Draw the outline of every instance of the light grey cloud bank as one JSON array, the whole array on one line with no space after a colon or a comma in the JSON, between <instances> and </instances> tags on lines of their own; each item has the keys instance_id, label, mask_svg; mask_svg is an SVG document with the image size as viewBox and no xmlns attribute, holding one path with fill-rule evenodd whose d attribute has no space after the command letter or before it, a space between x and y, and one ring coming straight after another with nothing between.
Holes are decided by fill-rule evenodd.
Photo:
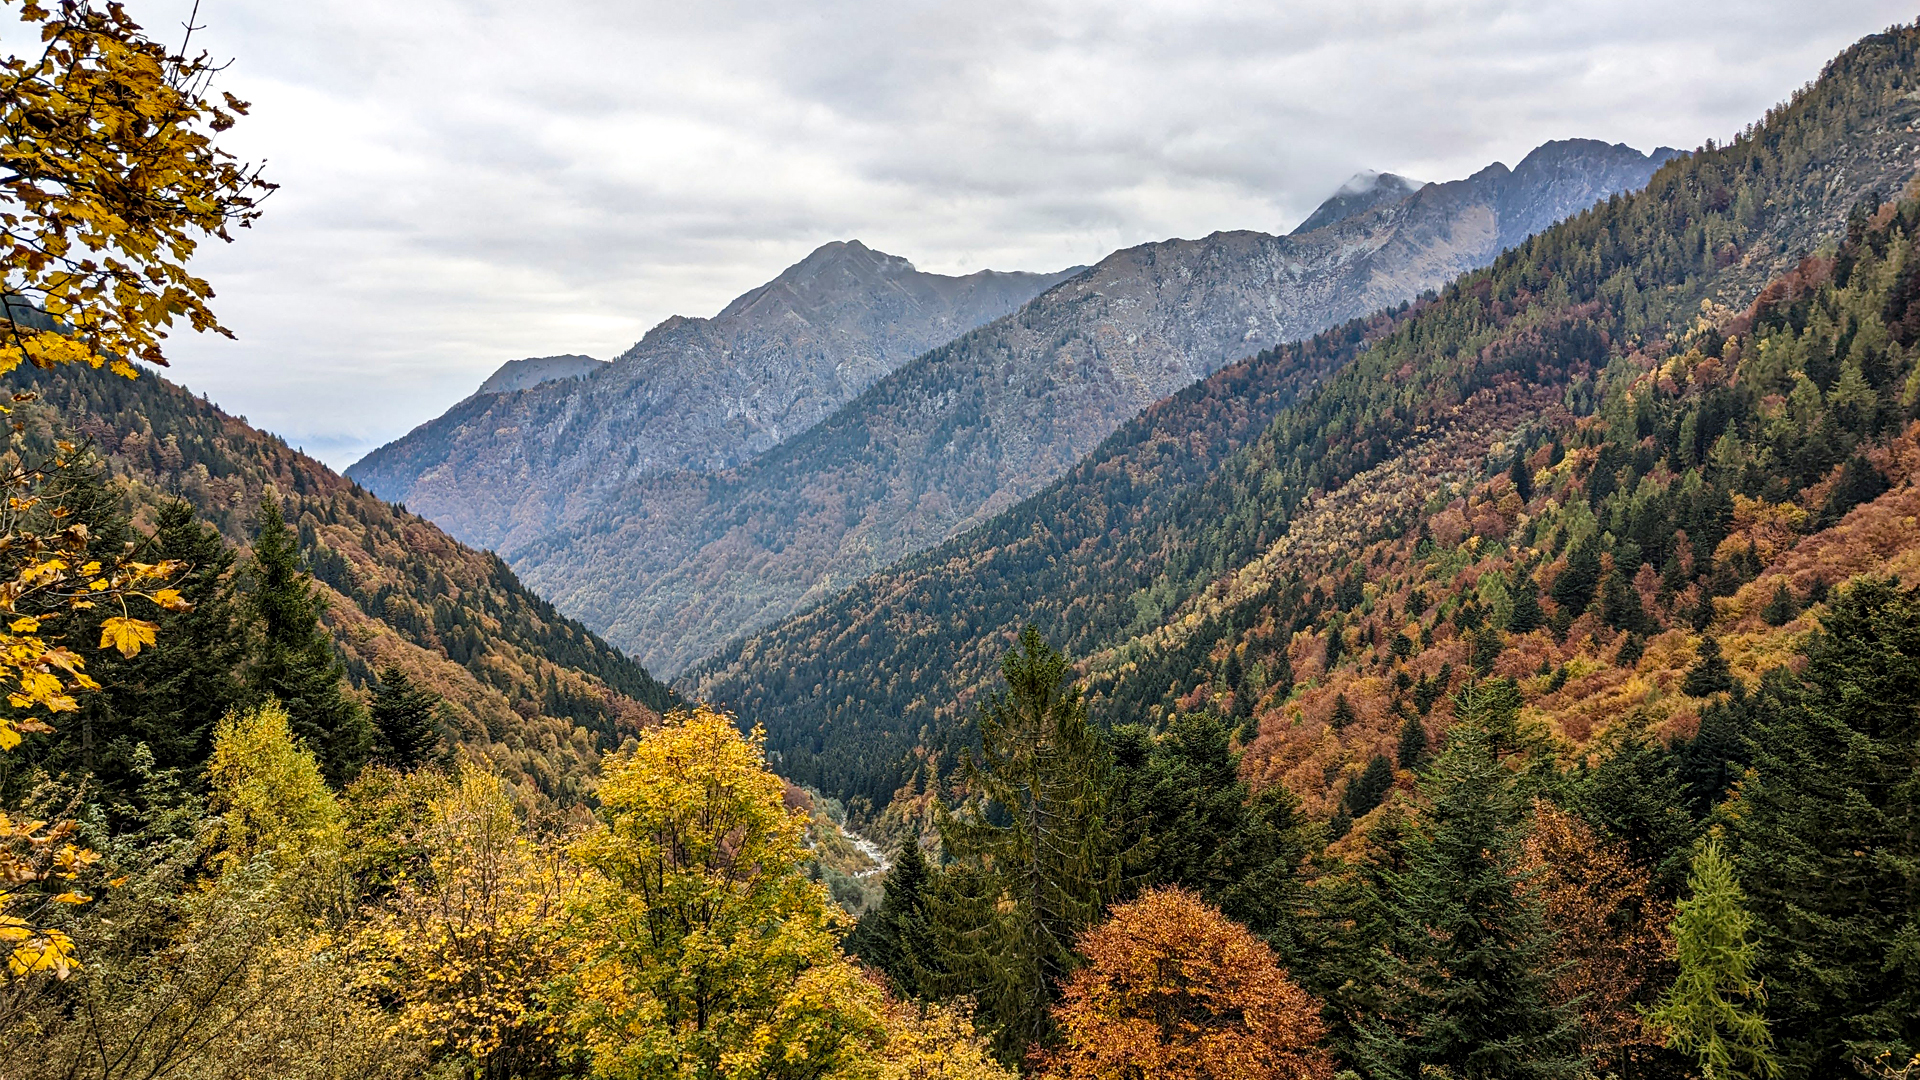
<instances>
[{"instance_id":1,"label":"light grey cloud bank","mask_svg":"<svg viewBox=\"0 0 1920 1080\"><path fill-rule=\"evenodd\" d=\"M339 466L440 411L507 359L564 352L612 357L667 314L708 315L828 239L856 238L936 272L1060 268L1138 242L1242 227L1284 232L1362 167L1443 181L1561 136L1687 147L1730 135L1811 77L1844 44L1913 14L1899 3L1401 0L1298 4L1132 0L884 0L651 2L442 0L202 0L198 43L234 61L223 85L256 106L230 142L282 184L258 227L200 259L237 341L176 337L174 377ZM155 33L175 34L191 0L136 0L129 6Z\"/></svg>"}]
</instances>

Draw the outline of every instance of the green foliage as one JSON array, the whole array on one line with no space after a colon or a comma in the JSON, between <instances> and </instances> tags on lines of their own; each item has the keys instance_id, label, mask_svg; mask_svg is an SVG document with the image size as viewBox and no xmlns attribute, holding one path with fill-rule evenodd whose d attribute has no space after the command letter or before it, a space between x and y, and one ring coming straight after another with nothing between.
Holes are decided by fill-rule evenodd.
<instances>
[{"instance_id":1,"label":"green foliage","mask_svg":"<svg viewBox=\"0 0 1920 1080\"><path fill-rule=\"evenodd\" d=\"M917 835L907 841L886 874L883 899L878 907L863 917L844 943L848 953L888 975L899 994L916 999L931 998L939 973L930 906L930 893L934 883L931 870Z\"/></svg>"},{"instance_id":2,"label":"green foliage","mask_svg":"<svg viewBox=\"0 0 1920 1080\"><path fill-rule=\"evenodd\" d=\"M947 994L972 994L1004 1060L1015 1060L1048 1030L1048 1011L1061 981L1075 968L1074 939L1094 924L1119 888L1123 856L1107 823L1110 778L1107 749L1089 723L1079 689L1069 685L1067 659L1029 625L1001 663L1006 690L992 694L979 713L980 752L965 758L958 778L967 798L957 812L942 811L939 821L943 847L953 865L933 906L945 973L939 987Z\"/></svg>"},{"instance_id":3,"label":"green foliage","mask_svg":"<svg viewBox=\"0 0 1920 1080\"><path fill-rule=\"evenodd\" d=\"M1694 1056L1706 1080L1775 1077L1781 1071L1771 1052L1772 1039L1759 1008L1766 998L1755 972L1756 943L1748 937L1753 921L1743 908L1743 895L1735 877L1732 860L1725 855L1717 839L1709 839L1694 857L1688 881L1689 897L1680 901L1673 931L1679 974L1657 1007L1646 1016L1650 1026L1666 1034L1668 1045Z\"/></svg>"},{"instance_id":4,"label":"green foliage","mask_svg":"<svg viewBox=\"0 0 1920 1080\"><path fill-rule=\"evenodd\" d=\"M319 622L324 603L299 563L294 533L286 524L277 498L267 497L261 504L249 568L248 606L261 639L246 672L246 687L255 700L276 700L285 710L295 734L320 758L324 772L335 786L343 785L365 763L372 749L374 732L358 702L345 693L344 667L336 654L332 638Z\"/></svg>"},{"instance_id":5,"label":"green foliage","mask_svg":"<svg viewBox=\"0 0 1920 1080\"><path fill-rule=\"evenodd\" d=\"M371 721L376 733L373 754L375 759L401 770L410 770L435 759L439 755L440 735L436 717L441 700L439 695L415 686L400 668L390 667L381 672L370 707Z\"/></svg>"},{"instance_id":6,"label":"green foliage","mask_svg":"<svg viewBox=\"0 0 1920 1080\"><path fill-rule=\"evenodd\" d=\"M1902 1059L1920 1044L1920 911L1913 901L1913 883L1920 878L1920 591L1870 577L1836 593L1801 678L1769 680L1754 711L1753 772L1741 785L1730 821L1760 945L1760 975L1768 989L1767 1011L1784 1071L1788 1077L1856 1075L1855 1058L1871 1060L1887 1049Z\"/></svg>"},{"instance_id":7,"label":"green foliage","mask_svg":"<svg viewBox=\"0 0 1920 1080\"><path fill-rule=\"evenodd\" d=\"M1705 697L1731 690L1735 683L1730 667L1723 656L1717 639L1708 635L1699 642L1697 661L1688 671L1682 686L1683 692L1693 697Z\"/></svg>"},{"instance_id":8,"label":"green foliage","mask_svg":"<svg viewBox=\"0 0 1920 1080\"><path fill-rule=\"evenodd\" d=\"M1425 761L1430 748L1427 732L1417 716L1408 715L1402 724L1395 758L1400 768L1410 770L1418 769Z\"/></svg>"},{"instance_id":9,"label":"green foliage","mask_svg":"<svg viewBox=\"0 0 1920 1080\"><path fill-rule=\"evenodd\" d=\"M1582 1077L1588 1074L1579 1052L1577 1014L1552 999L1551 936L1521 860L1526 808L1495 751L1516 703L1484 683L1464 691L1446 746L1420 781L1420 813L1397 838L1398 862L1379 870L1380 900L1389 932L1377 977L1382 1000L1377 1014L1358 1019L1357 1057L1375 1077L1417 1077L1436 1067L1455 1077Z\"/></svg>"}]
</instances>

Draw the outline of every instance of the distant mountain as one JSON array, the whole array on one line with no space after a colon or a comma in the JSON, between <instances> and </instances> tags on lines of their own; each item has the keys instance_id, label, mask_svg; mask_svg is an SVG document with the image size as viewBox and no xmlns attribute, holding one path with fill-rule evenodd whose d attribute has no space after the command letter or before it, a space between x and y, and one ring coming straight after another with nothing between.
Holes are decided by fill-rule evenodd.
<instances>
[{"instance_id":1,"label":"distant mountain","mask_svg":"<svg viewBox=\"0 0 1920 1080\"><path fill-rule=\"evenodd\" d=\"M1403 200L1426 185L1394 174L1365 171L1352 177L1288 235L1296 235L1317 230L1366 212L1384 204L1389 205Z\"/></svg>"},{"instance_id":2,"label":"distant mountain","mask_svg":"<svg viewBox=\"0 0 1920 1080\"><path fill-rule=\"evenodd\" d=\"M1034 299L1017 312L941 346L886 378L812 429L735 470L650 476L604 494L575 521L538 539L499 548L534 587L658 671L673 673L737 635L792 613L905 556L981 523L1052 481L1138 411L1235 360L1363 314L1404 302L1492 259L1506 246L1615 194L1640 188L1672 151L1644 154L1625 146L1573 139L1542 145L1512 170L1497 162L1464 180L1434 185L1311 232L1285 238L1244 231L1148 244L1119 252Z\"/></svg>"},{"instance_id":3,"label":"distant mountain","mask_svg":"<svg viewBox=\"0 0 1920 1080\"><path fill-rule=\"evenodd\" d=\"M578 354L565 354L553 356L521 359L507 362L482 383L476 394L485 395L517 392L548 382L584 378L607 366L608 362Z\"/></svg>"},{"instance_id":4,"label":"distant mountain","mask_svg":"<svg viewBox=\"0 0 1920 1080\"><path fill-rule=\"evenodd\" d=\"M476 395L350 467L346 474L383 497L404 503L469 543L508 551L588 512L605 493L635 479L672 471L721 469L738 464L806 429L904 362L966 331L1004 315L1078 269L1051 274L981 272L957 277L919 272L907 259L873 250L856 240L825 244L766 284L742 295L711 319L671 317L608 365L587 369L584 357L547 358L526 371L590 370L588 378L530 382L503 369Z\"/></svg>"},{"instance_id":5,"label":"distant mountain","mask_svg":"<svg viewBox=\"0 0 1920 1080\"><path fill-rule=\"evenodd\" d=\"M251 541L253 513L267 487L275 489L328 605L324 615L355 683L364 689L377 671L392 663L447 700L444 717L462 753L486 762L526 790L564 802L585 798L602 751L639 732L679 699L634 662L527 590L497 556L461 545L433 524L378 499L322 464L150 371L133 381L83 367L49 371L23 367L3 377L5 392L37 395L31 403L14 402L14 416L30 444L77 436L91 442L124 484L137 519L147 518L160 500L182 497L239 548Z\"/></svg>"},{"instance_id":6,"label":"distant mountain","mask_svg":"<svg viewBox=\"0 0 1920 1080\"><path fill-rule=\"evenodd\" d=\"M1163 721L1174 712L1216 709L1244 722L1249 779L1284 782L1324 819L1376 755L1395 756L1410 716L1419 740L1444 729L1445 696L1477 668L1519 679L1529 715L1575 746L1624 721L1684 741L1707 708L1681 681L1712 632L1748 680L1790 656L1795 615L1849 573L1910 573L1920 554L1909 520L1917 503L1913 340L1920 335L1920 277L1893 269L1920 228L1920 205L1879 207L1912 179L1920 141L1920 29L1906 27L1862 42L1736 141L1671 162L1645 187L1556 226L1404 311L1395 307L1234 364L1135 417L1050 487L997 516L729 647L680 678L693 692L766 726L769 751L793 780L881 807L905 783L925 791L929 762L946 769L977 736L969 720L1021 626L1030 622L1081 662L1095 712L1112 723ZM1513 614L1529 580L1541 596L1528 630ZM1330 718L1343 694L1355 719L1343 728ZM1832 257L1806 257L1850 236Z\"/></svg>"}]
</instances>

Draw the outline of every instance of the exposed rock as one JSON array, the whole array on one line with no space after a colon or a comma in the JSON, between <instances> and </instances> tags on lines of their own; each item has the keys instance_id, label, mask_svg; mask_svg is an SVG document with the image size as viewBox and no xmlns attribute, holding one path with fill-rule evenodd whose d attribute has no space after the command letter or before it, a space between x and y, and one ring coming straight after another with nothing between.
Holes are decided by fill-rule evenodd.
<instances>
[{"instance_id":1,"label":"exposed rock","mask_svg":"<svg viewBox=\"0 0 1920 1080\"><path fill-rule=\"evenodd\" d=\"M1297 235L1329 226L1382 205L1400 202L1426 185L1394 174L1364 171L1351 178L1288 235Z\"/></svg>"},{"instance_id":2,"label":"exposed rock","mask_svg":"<svg viewBox=\"0 0 1920 1080\"><path fill-rule=\"evenodd\" d=\"M608 366L608 362L598 360L590 356L575 354L564 354L553 356L521 359L507 362L494 372L476 391L476 395L484 395L515 392L553 381L584 378Z\"/></svg>"}]
</instances>

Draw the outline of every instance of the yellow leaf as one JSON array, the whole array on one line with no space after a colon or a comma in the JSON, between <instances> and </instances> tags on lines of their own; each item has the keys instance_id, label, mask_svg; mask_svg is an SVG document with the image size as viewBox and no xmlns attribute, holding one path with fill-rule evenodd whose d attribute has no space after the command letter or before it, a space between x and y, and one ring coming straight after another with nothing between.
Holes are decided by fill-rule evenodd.
<instances>
[{"instance_id":1,"label":"yellow leaf","mask_svg":"<svg viewBox=\"0 0 1920 1080\"><path fill-rule=\"evenodd\" d=\"M35 618L28 616L14 620L8 628L15 633L31 633L39 630L39 621Z\"/></svg>"},{"instance_id":2,"label":"yellow leaf","mask_svg":"<svg viewBox=\"0 0 1920 1080\"><path fill-rule=\"evenodd\" d=\"M151 622L123 617L110 617L103 622L99 648L104 649L111 647L117 649L123 656L129 658L137 654L143 646L155 644L158 626Z\"/></svg>"}]
</instances>

